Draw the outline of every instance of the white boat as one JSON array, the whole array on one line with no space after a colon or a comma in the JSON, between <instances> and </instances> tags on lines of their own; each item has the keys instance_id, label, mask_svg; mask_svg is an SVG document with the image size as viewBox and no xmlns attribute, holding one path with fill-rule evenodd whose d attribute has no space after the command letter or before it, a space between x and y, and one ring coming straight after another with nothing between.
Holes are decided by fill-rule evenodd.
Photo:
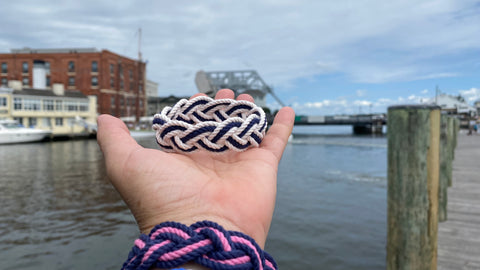
<instances>
[{"instance_id":1,"label":"white boat","mask_svg":"<svg viewBox=\"0 0 480 270\"><path fill-rule=\"evenodd\" d=\"M51 131L47 131L38 129L30 128L26 128L20 125L17 121L9 120L0 120L0 144L8 144L41 141L47 136L51 135Z\"/></svg>"}]
</instances>

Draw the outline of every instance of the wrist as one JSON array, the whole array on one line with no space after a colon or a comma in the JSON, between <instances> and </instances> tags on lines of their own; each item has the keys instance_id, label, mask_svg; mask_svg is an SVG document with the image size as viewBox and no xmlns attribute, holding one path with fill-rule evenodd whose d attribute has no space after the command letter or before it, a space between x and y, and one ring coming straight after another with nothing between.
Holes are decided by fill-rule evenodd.
<instances>
[{"instance_id":1,"label":"wrist","mask_svg":"<svg viewBox=\"0 0 480 270\"><path fill-rule=\"evenodd\" d=\"M192 263L186 263L188 264L181 265L181 266L169 269L153 268L151 269L154 270L172 270L177 269L194 270L209 270L211 269L202 266L198 264Z\"/></svg>"},{"instance_id":2,"label":"wrist","mask_svg":"<svg viewBox=\"0 0 480 270\"><path fill-rule=\"evenodd\" d=\"M259 269L272 270L277 269L276 264L271 256L260 248L256 242L249 236L237 231L228 231L218 224L210 221L202 221L188 226L175 222L166 222L155 226L148 236L143 233L135 242L134 246L122 268L126 270L143 269L181 269L186 266L193 270L202 269L215 269L219 270L240 269ZM205 268L198 268L202 266Z\"/></svg>"},{"instance_id":3,"label":"wrist","mask_svg":"<svg viewBox=\"0 0 480 270\"><path fill-rule=\"evenodd\" d=\"M197 216L190 216L188 217L178 216L166 218L157 218L153 217L147 222L138 222L140 232L147 235L151 232L153 228L159 224L168 220L174 220L179 223L184 224L194 224L200 221L207 220L214 222L221 226L228 231L233 231L240 232L249 236L254 239L257 244L263 249L265 245L266 239L268 232L268 227L266 230L262 224L253 222L241 227L237 225L232 221L228 219L217 217L219 216L205 215L199 215Z\"/></svg>"}]
</instances>

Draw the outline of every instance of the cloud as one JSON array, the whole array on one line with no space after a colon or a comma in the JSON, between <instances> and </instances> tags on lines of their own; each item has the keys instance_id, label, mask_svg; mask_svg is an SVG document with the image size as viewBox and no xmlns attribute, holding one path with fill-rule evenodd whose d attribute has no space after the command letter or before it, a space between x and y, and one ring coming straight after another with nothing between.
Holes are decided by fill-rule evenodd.
<instances>
[{"instance_id":1,"label":"cloud","mask_svg":"<svg viewBox=\"0 0 480 270\"><path fill-rule=\"evenodd\" d=\"M464 97L468 103L472 103L480 100L480 89L478 88L472 88L468 90L461 90L459 91L460 95Z\"/></svg>"},{"instance_id":2,"label":"cloud","mask_svg":"<svg viewBox=\"0 0 480 270\"><path fill-rule=\"evenodd\" d=\"M353 105L358 106L371 106L373 103L369 101L365 100L355 100L353 103Z\"/></svg>"},{"instance_id":3,"label":"cloud","mask_svg":"<svg viewBox=\"0 0 480 270\"><path fill-rule=\"evenodd\" d=\"M136 28L141 27L143 31L141 47L144 59L148 59L148 78L158 82L161 95L185 95L197 92L192 74L201 69L209 71L220 70L256 69L267 83L275 86L280 92L295 84L296 80L327 74L339 74L351 81L362 83L378 83L419 80L460 76L472 57L480 52L480 6L474 1L429 0L425 1L410 0L385 3L376 0L342 1L231 1L227 2L207 1L184 1L182 5L169 1L53 1L31 1L3 1L2 10L10 10L0 17L0 49L21 48L26 46L44 48L73 47L92 47L103 48L134 58L138 55ZM359 98L366 93L357 92Z\"/></svg>"},{"instance_id":4,"label":"cloud","mask_svg":"<svg viewBox=\"0 0 480 270\"><path fill-rule=\"evenodd\" d=\"M358 97L362 97L365 96L367 91L366 90L362 90L358 89L360 90L356 90L356 94Z\"/></svg>"},{"instance_id":5,"label":"cloud","mask_svg":"<svg viewBox=\"0 0 480 270\"><path fill-rule=\"evenodd\" d=\"M425 88L420 95L412 94L405 96L399 96L395 98L382 97L375 100L358 99L350 100L347 98L339 98L335 100L327 99L316 101L312 101L303 103L296 101L291 105L295 110L297 114L312 115L322 115L345 114L370 113L383 113L387 112L389 106L398 105L419 104L432 103L434 100L434 96L433 98L427 95L429 91ZM472 88L468 90L462 90L456 91L461 95L471 104L475 101L480 100L480 88Z\"/></svg>"}]
</instances>

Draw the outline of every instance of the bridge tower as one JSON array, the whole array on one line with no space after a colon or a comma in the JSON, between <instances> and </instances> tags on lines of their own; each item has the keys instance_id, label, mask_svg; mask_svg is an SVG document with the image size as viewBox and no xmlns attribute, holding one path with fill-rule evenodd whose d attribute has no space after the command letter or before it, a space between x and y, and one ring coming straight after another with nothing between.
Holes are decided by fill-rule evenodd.
<instances>
[{"instance_id":1,"label":"bridge tower","mask_svg":"<svg viewBox=\"0 0 480 270\"><path fill-rule=\"evenodd\" d=\"M212 97L221 89L226 88L232 89L235 93L236 96L244 93L250 95L254 98L257 105L261 107L266 107L266 103L265 98L266 94L271 94L280 105L284 106L283 102L275 95L272 88L266 84L255 70L224 71L220 71L206 72L201 70L196 73L195 82L199 92L204 93Z\"/></svg>"}]
</instances>

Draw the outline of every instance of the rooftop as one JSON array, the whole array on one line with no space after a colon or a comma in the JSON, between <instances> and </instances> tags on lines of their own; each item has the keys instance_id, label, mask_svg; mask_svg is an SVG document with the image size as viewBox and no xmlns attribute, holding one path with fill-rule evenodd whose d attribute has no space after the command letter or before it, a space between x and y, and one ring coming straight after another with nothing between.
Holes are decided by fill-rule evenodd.
<instances>
[{"instance_id":1,"label":"rooftop","mask_svg":"<svg viewBox=\"0 0 480 270\"><path fill-rule=\"evenodd\" d=\"M77 90L66 90L64 91L64 95L57 95L51 90L44 90L38 89L24 88L26 89L18 90L14 90L13 93L15 95L22 95L43 96L59 97L80 98L87 98L83 93Z\"/></svg>"},{"instance_id":2,"label":"rooftop","mask_svg":"<svg viewBox=\"0 0 480 270\"><path fill-rule=\"evenodd\" d=\"M26 47L25 47L21 49L11 49L11 53L16 54L26 54L43 53L47 54L52 53L91 53L100 52L95 48L60 48L42 49L38 49Z\"/></svg>"}]
</instances>

